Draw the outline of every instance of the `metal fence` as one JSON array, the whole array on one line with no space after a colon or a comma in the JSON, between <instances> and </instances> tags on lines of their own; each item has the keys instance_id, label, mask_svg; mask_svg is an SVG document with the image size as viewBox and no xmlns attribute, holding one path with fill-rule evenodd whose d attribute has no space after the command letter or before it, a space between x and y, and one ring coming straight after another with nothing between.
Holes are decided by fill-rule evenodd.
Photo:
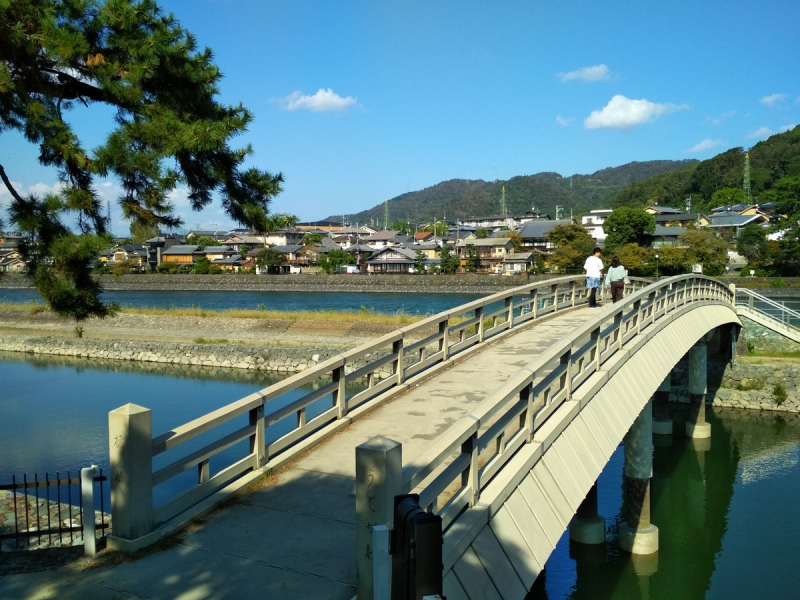
<instances>
[{"instance_id":1,"label":"metal fence","mask_svg":"<svg viewBox=\"0 0 800 600\"><path fill-rule=\"evenodd\" d=\"M754 291L749 289L736 287L736 306L744 307L768 317L782 324L795 328L800 328L800 313L787 307L783 303L773 300Z\"/></svg>"},{"instance_id":2,"label":"metal fence","mask_svg":"<svg viewBox=\"0 0 800 600\"><path fill-rule=\"evenodd\" d=\"M110 516L105 510L103 485L107 478L98 467L93 466L76 471L56 472L54 478L47 472L41 480L37 473L32 476L12 476L11 483L0 484L0 514L5 518L0 523L0 553L17 550L29 550L83 545L85 554L92 555L96 552L98 543L103 541L110 526ZM94 506L95 486L99 487L99 510Z\"/></svg>"}]
</instances>

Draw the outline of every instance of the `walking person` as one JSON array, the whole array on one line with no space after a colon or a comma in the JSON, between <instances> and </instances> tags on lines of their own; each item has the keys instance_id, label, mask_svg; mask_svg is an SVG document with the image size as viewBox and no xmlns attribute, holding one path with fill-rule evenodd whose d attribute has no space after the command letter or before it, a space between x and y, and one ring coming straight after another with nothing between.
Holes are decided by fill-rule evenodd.
<instances>
[{"instance_id":1,"label":"walking person","mask_svg":"<svg viewBox=\"0 0 800 600\"><path fill-rule=\"evenodd\" d=\"M626 270L620 263L619 259L615 256L612 260L611 265L606 274L604 283L604 287L609 288L610 286L612 301L615 303L623 298L625 282L628 275Z\"/></svg>"},{"instance_id":2,"label":"walking person","mask_svg":"<svg viewBox=\"0 0 800 600\"><path fill-rule=\"evenodd\" d=\"M595 247L591 255L585 260L584 268L586 275L586 287L589 291L588 304L588 308L595 310L598 306L596 299L596 292L601 288L603 264L601 257L601 248Z\"/></svg>"}]
</instances>

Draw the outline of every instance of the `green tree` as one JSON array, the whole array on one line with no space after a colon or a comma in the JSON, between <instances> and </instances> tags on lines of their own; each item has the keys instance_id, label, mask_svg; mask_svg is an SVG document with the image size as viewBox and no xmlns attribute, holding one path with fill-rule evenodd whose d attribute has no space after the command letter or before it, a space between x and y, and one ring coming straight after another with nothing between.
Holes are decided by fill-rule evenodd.
<instances>
[{"instance_id":1,"label":"green tree","mask_svg":"<svg viewBox=\"0 0 800 600\"><path fill-rule=\"evenodd\" d=\"M284 253L271 247L266 247L258 252L256 255L256 262L259 267L267 270L267 273L275 273L280 272L280 267L288 263Z\"/></svg>"},{"instance_id":2,"label":"green tree","mask_svg":"<svg viewBox=\"0 0 800 600\"><path fill-rule=\"evenodd\" d=\"M522 252L524 249L522 236L517 231L511 231L505 236L510 239L514 242L513 252Z\"/></svg>"},{"instance_id":3,"label":"green tree","mask_svg":"<svg viewBox=\"0 0 800 600\"><path fill-rule=\"evenodd\" d=\"M135 221L130 224L131 243L143 245L147 240L161 236L158 226L145 224Z\"/></svg>"},{"instance_id":4,"label":"green tree","mask_svg":"<svg viewBox=\"0 0 800 600\"><path fill-rule=\"evenodd\" d=\"M800 176L793 176L780 179L771 190L763 193L760 199L762 203L773 202L777 205L777 212L783 216L775 226L775 230L783 232L780 239L772 245L770 252L770 259L773 265L772 269L777 275L790 276L800 276L800 229L797 225L800 220Z\"/></svg>"},{"instance_id":5,"label":"green tree","mask_svg":"<svg viewBox=\"0 0 800 600\"><path fill-rule=\"evenodd\" d=\"M391 229L398 231L405 234L408 234L412 232L413 228L411 224L407 221L397 220L391 224Z\"/></svg>"},{"instance_id":6,"label":"green tree","mask_svg":"<svg viewBox=\"0 0 800 600\"><path fill-rule=\"evenodd\" d=\"M626 206L622 206L613 210L603 224L603 230L607 234L605 245L607 252L613 252L616 248L632 243L641 243L644 233L653 233L655 229L655 221L654 217L642 209L633 208Z\"/></svg>"},{"instance_id":7,"label":"green tree","mask_svg":"<svg viewBox=\"0 0 800 600\"><path fill-rule=\"evenodd\" d=\"M555 249L550 255L548 262L551 268L557 267L558 272L566 273L568 269L581 269L588 254L579 250L575 247L571 245L564 245Z\"/></svg>"},{"instance_id":8,"label":"green tree","mask_svg":"<svg viewBox=\"0 0 800 600\"><path fill-rule=\"evenodd\" d=\"M724 268L727 262L727 255L728 245L725 241L718 238L715 233L707 229L697 229L685 233L679 236L679 241L686 249L686 257L689 264L702 264L704 274L714 276L724 274Z\"/></svg>"},{"instance_id":9,"label":"green tree","mask_svg":"<svg viewBox=\"0 0 800 600\"><path fill-rule=\"evenodd\" d=\"M489 237L491 233L489 229L481 228L476 230L475 234L477 239L485 239Z\"/></svg>"},{"instance_id":10,"label":"green tree","mask_svg":"<svg viewBox=\"0 0 800 600\"><path fill-rule=\"evenodd\" d=\"M329 252L321 256L320 257L318 262L324 273L334 275L339 267L347 265L355 264L355 258L345 250L337 249Z\"/></svg>"},{"instance_id":11,"label":"green tree","mask_svg":"<svg viewBox=\"0 0 800 600\"><path fill-rule=\"evenodd\" d=\"M414 266L414 272L417 274L422 274L426 273L426 264L427 256L423 251L417 250L415 255Z\"/></svg>"},{"instance_id":12,"label":"green tree","mask_svg":"<svg viewBox=\"0 0 800 600\"><path fill-rule=\"evenodd\" d=\"M56 170L64 186L57 194L20 196L0 164L0 177L11 195L10 219L28 240L21 248L37 290L54 312L79 320L113 314L114 308L100 301L101 287L89 274L94 256L111 244L102 203L96 192L96 177L116 177L123 191L119 199L124 218L149 226L179 227L181 221L174 213L168 195L178 186L186 186L192 209L200 210L218 197L226 213L234 220L256 230L265 230L270 200L281 191L282 176L244 166L252 148L231 148L229 140L245 131L253 116L242 106L225 106L216 101L221 74L209 49L198 51L195 37L180 27L173 15L163 14L154 0L17 0L0 2L0 131L17 130L38 147L40 163ZM114 115L106 141L88 152L67 118L72 111L87 111L99 105ZM64 224L67 219L77 222L77 234Z\"/></svg>"},{"instance_id":13,"label":"green tree","mask_svg":"<svg viewBox=\"0 0 800 600\"><path fill-rule=\"evenodd\" d=\"M466 256L465 259L465 269L471 272L475 272L479 269L480 262L477 250L474 244L466 244L465 249Z\"/></svg>"},{"instance_id":14,"label":"green tree","mask_svg":"<svg viewBox=\"0 0 800 600\"><path fill-rule=\"evenodd\" d=\"M443 274L454 274L460 266L460 259L453 252L452 248L448 245L443 245L440 251L440 269Z\"/></svg>"},{"instance_id":15,"label":"green tree","mask_svg":"<svg viewBox=\"0 0 800 600\"><path fill-rule=\"evenodd\" d=\"M685 249L678 246L668 245L654 249L653 254L658 254L657 264L660 275L669 276L681 274L689 272L691 268L687 258L687 253Z\"/></svg>"},{"instance_id":16,"label":"green tree","mask_svg":"<svg viewBox=\"0 0 800 600\"><path fill-rule=\"evenodd\" d=\"M301 241L301 245L320 245L324 242L321 234L317 232L310 232L305 234Z\"/></svg>"},{"instance_id":17,"label":"green tree","mask_svg":"<svg viewBox=\"0 0 800 600\"><path fill-rule=\"evenodd\" d=\"M442 221L437 221L425 228L424 227L423 231L432 232L435 236L440 237L445 237L448 233L448 224Z\"/></svg>"},{"instance_id":18,"label":"green tree","mask_svg":"<svg viewBox=\"0 0 800 600\"><path fill-rule=\"evenodd\" d=\"M212 238L208 236L196 236L191 239L192 244L204 248L211 246L217 246L218 242Z\"/></svg>"},{"instance_id":19,"label":"green tree","mask_svg":"<svg viewBox=\"0 0 800 600\"><path fill-rule=\"evenodd\" d=\"M630 275L647 276L654 274L655 268L654 252L635 243L631 243L620 247L616 250L615 254L619 260L621 265L625 267Z\"/></svg>"},{"instance_id":20,"label":"green tree","mask_svg":"<svg viewBox=\"0 0 800 600\"><path fill-rule=\"evenodd\" d=\"M595 240L586 230L583 226L575 223L558 225L549 231L547 235L548 241L557 248L562 248L566 246L570 246L577 250L578 254L585 258L591 254L596 244ZM583 263L581 263L568 268L581 268Z\"/></svg>"},{"instance_id":21,"label":"green tree","mask_svg":"<svg viewBox=\"0 0 800 600\"><path fill-rule=\"evenodd\" d=\"M766 237L766 230L758 225L750 224L743 228L738 237L737 242L737 251L750 263L754 265L760 265L768 258L769 249Z\"/></svg>"},{"instance_id":22,"label":"green tree","mask_svg":"<svg viewBox=\"0 0 800 600\"><path fill-rule=\"evenodd\" d=\"M266 218L265 229L260 229L257 231L266 232L271 232L295 226L299 221L299 217L285 213L276 213Z\"/></svg>"},{"instance_id":23,"label":"green tree","mask_svg":"<svg viewBox=\"0 0 800 600\"><path fill-rule=\"evenodd\" d=\"M748 199L746 193L740 188L726 187L715 191L714 191L711 197L712 208L723 206L731 206L739 204L748 204Z\"/></svg>"}]
</instances>

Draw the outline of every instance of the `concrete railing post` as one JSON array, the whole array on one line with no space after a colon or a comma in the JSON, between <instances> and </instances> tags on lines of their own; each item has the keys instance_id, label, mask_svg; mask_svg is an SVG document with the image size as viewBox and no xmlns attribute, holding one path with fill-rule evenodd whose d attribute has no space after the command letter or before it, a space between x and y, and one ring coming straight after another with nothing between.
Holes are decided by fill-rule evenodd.
<instances>
[{"instance_id":1,"label":"concrete railing post","mask_svg":"<svg viewBox=\"0 0 800 600\"><path fill-rule=\"evenodd\" d=\"M144 537L153 533L152 454L152 423L150 410L134 404L129 404L109 412L109 443L112 531L108 539L109 547L116 550L133 551L152 542Z\"/></svg>"},{"instance_id":2,"label":"concrete railing post","mask_svg":"<svg viewBox=\"0 0 800 600\"><path fill-rule=\"evenodd\" d=\"M357 563L357 600L372 600L376 586L373 580L374 565L373 528L377 525L386 525L393 521L394 505L394 496L401 494L402 480L402 444L382 436L377 436L356 447L356 541ZM379 582L378 589L385 587L385 582Z\"/></svg>"},{"instance_id":3,"label":"concrete railing post","mask_svg":"<svg viewBox=\"0 0 800 600\"><path fill-rule=\"evenodd\" d=\"M94 556L96 553L96 530L94 500L94 477L98 470L96 464L90 467L81 469L81 501L83 528L84 556Z\"/></svg>"}]
</instances>

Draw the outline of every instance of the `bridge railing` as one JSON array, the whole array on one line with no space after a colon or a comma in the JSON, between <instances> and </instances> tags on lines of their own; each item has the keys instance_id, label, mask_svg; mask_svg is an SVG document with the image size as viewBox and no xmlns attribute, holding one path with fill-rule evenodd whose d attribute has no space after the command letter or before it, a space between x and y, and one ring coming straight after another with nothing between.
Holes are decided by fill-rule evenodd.
<instances>
[{"instance_id":1,"label":"bridge railing","mask_svg":"<svg viewBox=\"0 0 800 600\"><path fill-rule=\"evenodd\" d=\"M467 507L474 506L486 485L498 474L519 448L535 440L542 442L541 451L546 449L559 433L548 428L548 417L563 404L575 398L576 389L602 369L607 370L626 342L656 326L668 314L696 302L716 302L734 305L733 293L724 283L701 275L676 276L657 282L627 296L622 301L600 311L595 319L578 328L569 336L555 344L509 379L474 410L462 418L436 440L425 453L403 467L403 493L418 492L422 507L441 516L444 529Z\"/></svg>"},{"instance_id":2,"label":"bridge railing","mask_svg":"<svg viewBox=\"0 0 800 600\"><path fill-rule=\"evenodd\" d=\"M109 434L111 454L113 532L111 545L125 549L125 541L147 537L158 525L170 522L174 529L242 487L258 471L276 468L333 434L387 398L430 373L432 368L533 320L586 303L585 277L571 276L543 281L500 292L427 318L321 362L314 367L153 437L151 431L151 410L130 404L109 413ZM632 290L646 285L644 281L634 280Z\"/></svg>"},{"instance_id":3,"label":"bridge railing","mask_svg":"<svg viewBox=\"0 0 800 600\"><path fill-rule=\"evenodd\" d=\"M783 304L769 298L750 289L737 287L736 290L736 307L744 307L750 310L761 314L784 325L795 329L800 328L800 313L787 307Z\"/></svg>"}]
</instances>

